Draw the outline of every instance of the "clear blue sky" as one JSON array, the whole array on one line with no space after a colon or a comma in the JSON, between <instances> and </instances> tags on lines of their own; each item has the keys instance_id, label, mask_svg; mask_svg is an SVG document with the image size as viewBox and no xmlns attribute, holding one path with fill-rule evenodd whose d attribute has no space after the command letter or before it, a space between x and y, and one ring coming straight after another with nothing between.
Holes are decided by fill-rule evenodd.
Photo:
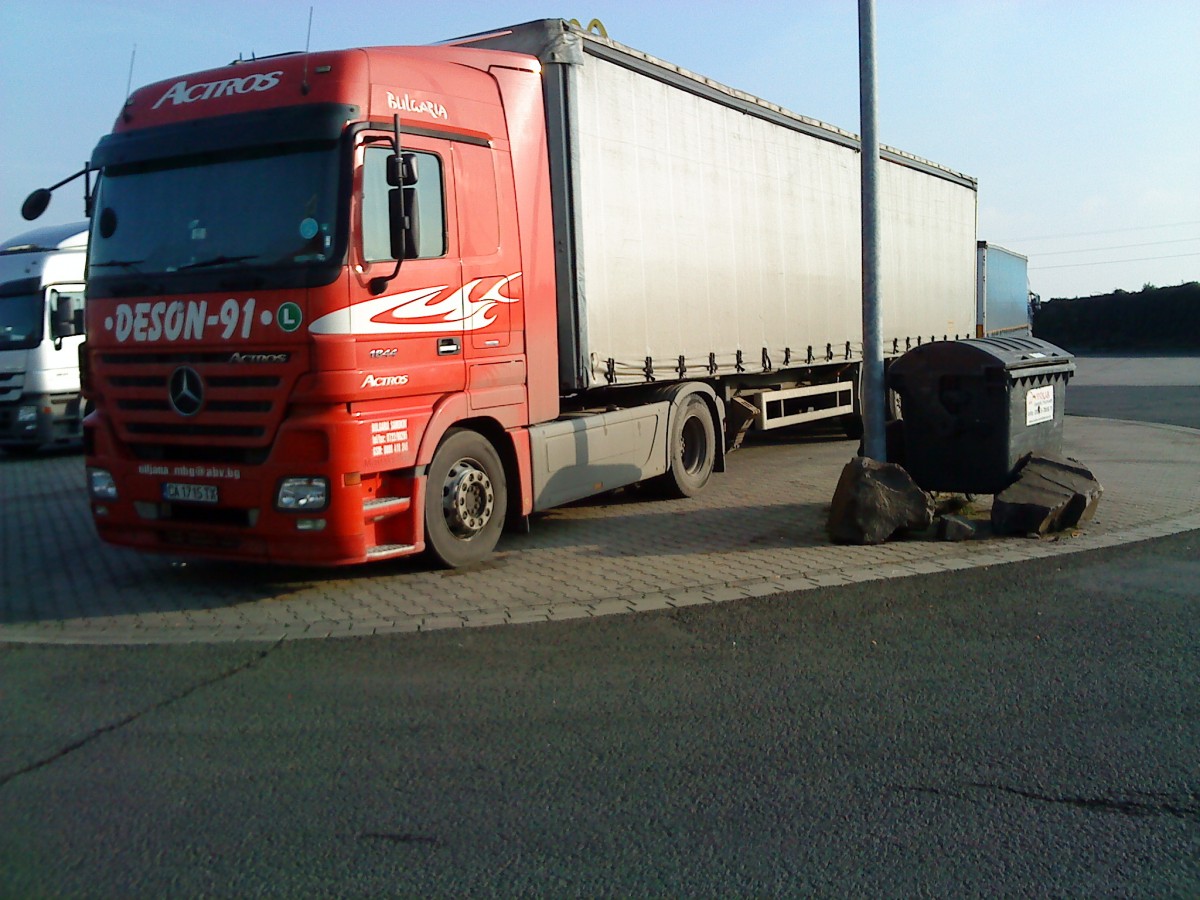
<instances>
[{"instance_id":1,"label":"clear blue sky","mask_svg":"<svg viewBox=\"0 0 1200 900\"><path fill-rule=\"evenodd\" d=\"M1192 0L876 0L880 140L951 167L979 179L979 237L1030 255L1032 287L1046 299L1200 280L1200 5ZM26 193L76 172L113 120L125 96L132 54L134 86L219 65L238 57L303 49L311 5L313 50L380 44L425 43L540 17L600 18L614 39L809 116L858 132L857 3L853 0L667 2L607 0L554 4L519 1L406 3L389 0L213 0L185 4L159 0L0 0L0 173L0 238L28 229L18 210ZM37 225L82 219L81 189L69 184Z\"/></svg>"}]
</instances>

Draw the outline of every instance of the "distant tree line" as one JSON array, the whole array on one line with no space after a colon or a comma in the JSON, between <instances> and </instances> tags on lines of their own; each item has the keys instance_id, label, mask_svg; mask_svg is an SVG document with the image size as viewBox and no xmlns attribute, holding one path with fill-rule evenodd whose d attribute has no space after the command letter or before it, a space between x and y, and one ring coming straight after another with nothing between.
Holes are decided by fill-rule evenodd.
<instances>
[{"instance_id":1,"label":"distant tree line","mask_svg":"<svg viewBox=\"0 0 1200 900\"><path fill-rule=\"evenodd\" d=\"M1139 292L1116 291L1109 294L1071 299L1056 299L1041 303L1034 312L1033 323L1034 335L1073 352L1086 351L1161 350L1200 350L1200 281L1160 288L1148 284Z\"/></svg>"}]
</instances>

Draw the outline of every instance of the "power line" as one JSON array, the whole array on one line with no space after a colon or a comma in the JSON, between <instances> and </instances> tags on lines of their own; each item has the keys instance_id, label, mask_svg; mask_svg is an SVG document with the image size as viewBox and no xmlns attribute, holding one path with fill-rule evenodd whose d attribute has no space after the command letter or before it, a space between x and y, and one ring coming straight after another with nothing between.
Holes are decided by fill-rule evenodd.
<instances>
[{"instance_id":1,"label":"power line","mask_svg":"<svg viewBox=\"0 0 1200 900\"><path fill-rule=\"evenodd\" d=\"M1117 260L1097 261L1083 263L1052 265L1054 266L1029 266L1030 270L1040 270L1107 265L1125 263L1194 257L1200 256L1200 253L1185 254Z\"/></svg>"},{"instance_id":2,"label":"power line","mask_svg":"<svg viewBox=\"0 0 1200 900\"><path fill-rule=\"evenodd\" d=\"M1073 250L1042 252L1031 253L1030 256L1071 255L1069 254L1098 252L1121 249L1125 249L1191 242L1200 240L1200 238L1185 238L1163 241L1092 248L1084 248Z\"/></svg>"},{"instance_id":3,"label":"power line","mask_svg":"<svg viewBox=\"0 0 1200 900\"><path fill-rule=\"evenodd\" d=\"M1030 237L997 239L996 243L1013 243L1074 237L1121 233L1126 232L1151 230L1174 227L1180 227L1200 224L1200 220L1194 221L1147 226L1067 234L1049 235Z\"/></svg>"}]
</instances>

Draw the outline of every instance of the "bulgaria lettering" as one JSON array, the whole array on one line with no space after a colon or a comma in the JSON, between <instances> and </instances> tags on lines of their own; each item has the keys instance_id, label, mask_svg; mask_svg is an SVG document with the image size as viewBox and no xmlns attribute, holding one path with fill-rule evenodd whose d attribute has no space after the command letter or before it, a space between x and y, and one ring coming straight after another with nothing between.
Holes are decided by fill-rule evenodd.
<instances>
[{"instance_id":1,"label":"bulgaria lettering","mask_svg":"<svg viewBox=\"0 0 1200 900\"><path fill-rule=\"evenodd\" d=\"M258 73L238 78L229 78L218 81L189 85L185 79L173 84L154 105L152 109L157 109L169 99L174 106L206 100L270 90L278 84L283 72L277 71L268 73Z\"/></svg>"},{"instance_id":2,"label":"bulgaria lettering","mask_svg":"<svg viewBox=\"0 0 1200 900\"><path fill-rule=\"evenodd\" d=\"M398 97L390 91L387 94L389 108L394 110L426 115L436 119L448 119L448 113L444 105L431 101L414 101L406 94L402 97Z\"/></svg>"}]
</instances>

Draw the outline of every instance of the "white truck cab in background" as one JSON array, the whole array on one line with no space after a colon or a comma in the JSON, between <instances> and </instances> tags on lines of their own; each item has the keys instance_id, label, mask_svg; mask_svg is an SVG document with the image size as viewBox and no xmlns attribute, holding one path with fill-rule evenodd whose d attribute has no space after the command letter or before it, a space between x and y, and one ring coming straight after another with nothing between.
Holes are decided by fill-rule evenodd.
<instances>
[{"instance_id":1,"label":"white truck cab in background","mask_svg":"<svg viewBox=\"0 0 1200 900\"><path fill-rule=\"evenodd\" d=\"M84 270L88 235L86 221L71 224L43 227L19 235L0 244L0 447L10 451L32 451L57 443L80 439L82 416L78 352L84 337Z\"/></svg>"}]
</instances>

